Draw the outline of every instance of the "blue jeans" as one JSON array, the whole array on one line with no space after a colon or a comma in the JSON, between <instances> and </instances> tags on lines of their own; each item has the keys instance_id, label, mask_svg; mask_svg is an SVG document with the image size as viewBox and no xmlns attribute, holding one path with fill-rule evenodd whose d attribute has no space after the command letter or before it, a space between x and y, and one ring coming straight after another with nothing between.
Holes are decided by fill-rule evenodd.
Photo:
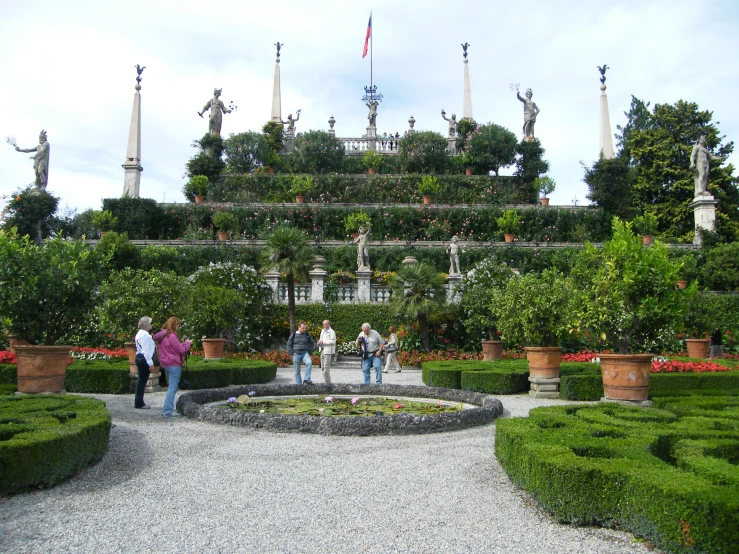
<instances>
[{"instance_id":1,"label":"blue jeans","mask_svg":"<svg viewBox=\"0 0 739 554\"><path fill-rule=\"evenodd\" d=\"M294 376L296 384L302 384L303 379L301 379L301 363L304 363L306 367L304 380L309 381L311 380L312 362L309 352L303 353L296 353L292 355L294 366Z\"/></svg>"},{"instance_id":2,"label":"blue jeans","mask_svg":"<svg viewBox=\"0 0 739 554\"><path fill-rule=\"evenodd\" d=\"M382 366L381 357L372 355L367 358L363 358L362 363L362 369L364 377L364 384L370 384L370 368L374 366L375 372L375 378L377 384L382 384Z\"/></svg>"},{"instance_id":3,"label":"blue jeans","mask_svg":"<svg viewBox=\"0 0 739 554\"><path fill-rule=\"evenodd\" d=\"M175 407L174 403L181 375L181 367L174 366L172 367L167 367L163 368L167 375L168 388L164 403L163 412L162 410L163 415L169 416L174 411Z\"/></svg>"},{"instance_id":4,"label":"blue jeans","mask_svg":"<svg viewBox=\"0 0 739 554\"><path fill-rule=\"evenodd\" d=\"M135 390L135 408L141 408L145 406L144 395L146 385L150 376L150 369L144 355L138 352L135 357L135 363L138 373L138 378Z\"/></svg>"}]
</instances>

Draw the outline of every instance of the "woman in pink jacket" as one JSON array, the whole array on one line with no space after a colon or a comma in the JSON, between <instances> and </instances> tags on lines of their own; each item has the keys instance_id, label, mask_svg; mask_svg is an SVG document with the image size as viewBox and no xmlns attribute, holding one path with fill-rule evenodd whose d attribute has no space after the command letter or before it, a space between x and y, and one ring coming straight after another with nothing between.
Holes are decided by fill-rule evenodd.
<instances>
[{"instance_id":1,"label":"woman in pink jacket","mask_svg":"<svg viewBox=\"0 0 739 554\"><path fill-rule=\"evenodd\" d=\"M165 399L162 415L166 417L182 417L176 410L174 403L181 375L181 369L185 354L189 351L192 341L187 339L181 344L177 334L181 321L175 317L169 317L162 330L154 335L153 339L158 345L158 353L160 362L167 375L168 389Z\"/></svg>"}]
</instances>

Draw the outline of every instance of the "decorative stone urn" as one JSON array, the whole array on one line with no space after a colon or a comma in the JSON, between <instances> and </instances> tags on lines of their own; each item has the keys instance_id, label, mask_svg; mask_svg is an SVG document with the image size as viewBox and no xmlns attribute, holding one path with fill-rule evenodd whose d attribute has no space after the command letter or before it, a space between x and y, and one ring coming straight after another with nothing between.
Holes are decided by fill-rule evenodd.
<instances>
[{"instance_id":1,"label":"decorative stone urn","mask_svg":"<svg viewBox=\"0 0 739 554\"><path fill-rule=\"evenodd\" d=\"M202 339L204 354L204 359L222 359L226 339L216 338L208 338Z\"/></svg>"},{"instance_id":2,"label":"decorative stone urn","mask_svg":"<svg viewBox=\"0 0 739 554\"><path fill-rule=\"evenodd\" d=\"M484 340L481 341L484 361L493 361L502 358L503 341Z\"/></svg>"},{"instance_id":3,"label":"decorative stone urn","mask_svg":"<svg viewBox=\"0 0 739 554\"><path fill-rule=\"evenodd\" d=\"M686 339L686 344L688 352L688 357L693 358L697 358L704 359L708 358L710 350L710 339Z\"/></svg>"},{"instance_id":4,"label":"decorative stone urn","mask_svg":"<svg viewBox=\"0 0 739 554\"><path fill-rule=\"evenodd\" d=\"M70 361L70 352L73 346L44 346L29 345L25 346L15 346L18 388L19 393L65 393L64 384L66 368Z\"/></svg>"},{"instance_id":5,"label":"decorative stone urn","mask_svg":"<svg viewBox=\"0 0 739 554\"><path fill-rule=\"evenodd\" d=\"M562 351L562 347L527 347L525 350L527 357L529 368L530 395L536 398L559 398L560 370Z\"/></svg>"},{"instance_id":6,"label":"decorative stone urn","mask_svg":"<svg viewBox=\"0 0 739 554\"><path fill-rule=\"evenodd\" d=\"M599 354L605 399L610 400L637 402L644 402L648 401L649 381L652 359L652 354Z\"/></svg>"}]
</instances>

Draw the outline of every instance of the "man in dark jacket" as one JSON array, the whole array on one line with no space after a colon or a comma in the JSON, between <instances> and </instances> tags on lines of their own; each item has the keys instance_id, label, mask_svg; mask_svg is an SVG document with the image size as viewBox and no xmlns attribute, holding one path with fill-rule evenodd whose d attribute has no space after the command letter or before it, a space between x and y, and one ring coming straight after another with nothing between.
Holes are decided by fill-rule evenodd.
<instances>
[{"instance_id":1,"label":"man in dark jacket","mask_svg":"<svg viewBox=\"0 0 739 554\"><path fill-rule=\"evenodd\" d=\"M310 354L315 348L315 340L307 333L307 326L304 322L300 322L297 331L290 336L287 343L287 351L292 357L294 365L294 375L296 384L312 384L311 378L312 362ZM301 379L301 363L305 363L305 379Z\"/></svg>"},{"instance_id":2,"label":"man in dark jacket","mask_svg":"<svg viewBox=\"0 0 739 554\"><path fill-rule=\"evenodd\" d=\"M711 347L710 358L717 359L722 359L723 355L722 334L720 328L715 328L711 336Z\"/></svg>"}]
</instances>

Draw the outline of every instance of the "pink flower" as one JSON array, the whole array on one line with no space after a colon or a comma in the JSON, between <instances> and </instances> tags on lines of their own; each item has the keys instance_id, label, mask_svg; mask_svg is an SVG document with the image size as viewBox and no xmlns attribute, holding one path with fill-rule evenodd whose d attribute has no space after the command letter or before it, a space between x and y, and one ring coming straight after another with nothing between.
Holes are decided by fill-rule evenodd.
<instances>
[{"instance_id":1,"label":"pink flower","mask_svg":"<svg viewBox=\"0 0 739 554\"><path fill-rule=\"evenodd\" d=\"M354 405L356 405L360 400L360 398L358 397L354 397L351 399L351 403Z\"/></svg>"}]
</instances>

